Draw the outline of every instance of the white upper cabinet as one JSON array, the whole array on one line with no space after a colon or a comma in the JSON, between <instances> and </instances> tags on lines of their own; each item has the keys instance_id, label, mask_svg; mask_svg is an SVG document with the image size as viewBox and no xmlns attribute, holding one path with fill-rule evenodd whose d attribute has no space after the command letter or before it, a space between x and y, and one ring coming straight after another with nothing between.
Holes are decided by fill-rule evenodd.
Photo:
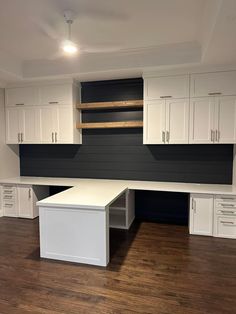
<instances>
[{"instance_id":1,"label":"white upper cabinet","mask_svg":"<svg viewBox=\"0 0 236 314\"><path fill-rule=\"evenodd\" d=\"M9 108L6 108L6 143L9 144L13 144L20 143L20 113L19 108L13 107Z\"/></svg>"},{"instance_id":2,"label":"white upper cabinet","mask_svg":"<svg viewBox=\"0 0 236 314\"><path fill-rule=\"evenodd\" d=\"M76 124L80 119L80 113L75 107L80 98L80 88L75 83L67 82L51 83L30 87L6 88L6 144L33 144L48 143L58 144L62 143L75 144L82 144L81 131L76 128Z\"/></svg>"},{"instance_id":3,"label":"white upper cabinet","mask_svg":"<svg viewBox=\"0 0 236 314\"><path fill-rule=\"evenodd\" d=\"M196 144L203 143L201 144L210 143L214 143L214 119L215 109L214 100L210 97L204 97L200 98L191 99L190 104L190 126L189 139L189 143Z\"/></svg>"},{"instance_id":4,"label":"white upper cabinet","mask_svg":"<svg viewBox=\"0 0 236 314\"><path fill-rule=\"evenodd\" d=\"M216 101L215 130L216 137L215 135L215 141L219 143L236 143L236 96L227 96L223 97L219 97Z\"/></svg>"},{"instance_id":5,"label":"white upper cabinet","mask_svg":"<svg viewBox=\"0 0 236 314\"><path fill-rule=\"evenodd\" d=\"M69 106L60 106L56 109L55 132L55 143L72 143L73 141L73 128L68 128L68 124L69 125L73 126L73 109Z\"/></svg>"},{"instance_id":6,"label":"white upper cabinet","mask_svg":"<svg viewBox=\"0 0 236 314\"><path fill-rule=\"evenodd\" d=\"M39 103L39 88L35 87L36 86L32 86L30 87L6 88L6 96L5 103L7 107L10 106L29 106L38 105Z\"/></svg>"},{"instance_id":7,"label":"white upper cabinet","mask_svg":"<svg viewBox=\"0 0 236 314\"><path fill-rule=\"evenodd\" d=\"M49 85L41 86L40 89L40 101L41 105L53 105L51 104L58 105L67 105L72 104L73 99L72 98L72 85L70 84L57 84L55 85Z\"/></svg>"},{"instance_id":8,"label":"white upper cabinet","mask_svg":"<svg viewBox=\"0 0 236 314\"><path fill-rule=\"evenodd\" d=\"M144 108L144 135L143 140L144 144L165 144L165 140L166 120L166 107L165 100L155 100L157 101L152 101L145 103Z\"/></svg>"},{"instance_id":9,"label":"white upper cabinet","mask_svg":"<svg viewBox=\"0 0 236 314\"><path fill-rule=\"evenodd\" d=\"M144 104L144 144L184 144L188 143L189 121L189 99L174 99L170 100L162 99L164 100L148 101Z\"/></svg>"},{"instance_id":10,"label":"white upper cabinet","mask_svg":"<svg viewBox=\"0 0 236 314\"><path fill-rule=\"evenodd\" d=\"M221 144L226 143L236 143L236 96L223 96L221 97L207 97L195 98L191 99L190 106L190 133L189 142L194 144L207 143Z\"/></svg>"},{"instance_id":11,"label":"white upper cabinet","mask_svg":"<svg viewBox=\"0 0 236 314\"><path fill-rule=\"evenodd\" d=\"M167 98L188 98L189 96L189 75L179 75L177 76L155 77L145 78L144 87L144 96L145 100L151 100Z\"/></svg>"},{"instance_id":12,"label":"white upper cabinet","mask_svg":"<svg viewBox=\"0 0 236 314\"><path fill-rule=\"evenodd\" d=\"M206 73L198 74L192 74L191 77L191 97L211 96L214 95L236 95L236 71L229 71L225 72Z\"/></svg>"},{"instance_id":13,"label":"white upper cabinet","mask_svg":"<svg viewBox=\"0 0 236 314\"><path fill-rule=\"evenodd\" d=\"M170 100L166 101L166 141L170 144L187 144L188 142L189 130L189 99L172 99L174 100Z\"/></svg>"}]
</instances>

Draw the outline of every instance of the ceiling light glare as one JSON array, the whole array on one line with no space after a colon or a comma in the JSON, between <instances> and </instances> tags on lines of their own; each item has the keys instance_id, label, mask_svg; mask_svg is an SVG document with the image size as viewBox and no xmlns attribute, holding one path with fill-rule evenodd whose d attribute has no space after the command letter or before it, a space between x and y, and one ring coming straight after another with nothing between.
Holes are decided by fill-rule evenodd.
<instances>
[{"instance_id":1,"label":"ceiling light glare","mask_svg":"<svg viewBox=\"0 0 236 314\"><path fill-rule=\"evenodd\" d=\"M64 42L62 46L63 51L67 54L69 55L73 55L77 53L78 52L78 48L77 48L76 44L71 41L68 40Z\"/></svg>"}]
</instances>

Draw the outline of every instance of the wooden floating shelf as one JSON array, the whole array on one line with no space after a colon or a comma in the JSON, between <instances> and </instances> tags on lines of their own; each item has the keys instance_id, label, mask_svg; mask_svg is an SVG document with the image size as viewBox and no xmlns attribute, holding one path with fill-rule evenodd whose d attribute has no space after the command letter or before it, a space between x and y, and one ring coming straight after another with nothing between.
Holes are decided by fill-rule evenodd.
<instances>
[{"instance_id":1,"label":"wooden floating shelf","mask_svg":"<svg viewBox=\"0 0 236 314\"><path fill-rule=\"evenodd\" d=\"M77 126L78 129L100 129L119 128L136 128L143 127L143 121L120 121L118 122L105 122L87 123L78 123Z\"/></svg>"},{"instance_id":2,"label":"wooden floating shelf","mask_svg":"<svg viewBox=\"0 0 236 314\"><path fill-rule=\"evenodd\" d=\"M123 101L105 102L100 102L88 103L84 103L77 105L77 109L84 110L90 110L109 109L128 108L142 108L143 106L143 100L131 100L129 101Z\"/></svg>"}]
</instances>

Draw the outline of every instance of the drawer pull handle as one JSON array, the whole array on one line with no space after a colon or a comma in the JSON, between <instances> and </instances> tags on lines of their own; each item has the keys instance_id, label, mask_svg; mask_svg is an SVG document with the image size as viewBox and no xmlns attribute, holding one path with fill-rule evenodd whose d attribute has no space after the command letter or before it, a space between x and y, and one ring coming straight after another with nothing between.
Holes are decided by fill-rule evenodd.
<instances>
[{"instance_id":1,"label":"drawer pull handle","mask_svg":"<svg viewBox=\"0 0 236 314\"><path fill-rule=\"evenodd\" d=\"M223 93L219 92L209 92L208 94L209 96L220 95Z\"/></svg>"},{"instance_id":2,"label":"drawer pull handle","mask_svg":"<svg viewBox=\"0 0 236 314\"><path fill-rule=\"evenodd\" d=\"M223 197L220 198L223 200L235 200L235 198Z\"/></svg>"},{"instance_id":3,"label":"drawer pull handle","mask_svg":"<svg viewBox=\"0 0 236 314\"><path fill-rule=\"evenodd\" d=\"M58 101L50 101L49 104L58 104Z\"/></svg>"},{"instance_id":4,"label":"drawer pull handle","mask_svg":"<svg viewBox=\"0 0 236 314\"><path fill-rule=\"evenodd\" d=\"M221 221L221 223L225 224L228 225L226 224L230 225L234 225L234 222L228 221Z\"/></svg>"},{"instance_id":5,"label":"drawer pull handle","mask_svg":"<svg viewBox=\"0 0 236 314\"><path fill-rule=\"evenodd\" d=\"M17 103L14 105L19 106L23 106L25 104L23 103Z\"/></svg>"},{"instance_id":6,"label":"drawer pull handle","mask_svg":"<svg viewBox=\"0 0 236 314\"><path fill-rule=\"evenodd\" d=\"M222 203L220 204L224 207L234 207L236 205L232 204L226 204Z\"/></svg>"},{"instance_id":7,"label":"drawer pull handle","mask_svg":"<svg viewBox=\"0 0 236 314\"><path fill-rule=\"evenodd\" d=\"M233 211L221 210L222 213L233 214L235 213L236 215L236 212Z\"/></svg>"}]
</instances>

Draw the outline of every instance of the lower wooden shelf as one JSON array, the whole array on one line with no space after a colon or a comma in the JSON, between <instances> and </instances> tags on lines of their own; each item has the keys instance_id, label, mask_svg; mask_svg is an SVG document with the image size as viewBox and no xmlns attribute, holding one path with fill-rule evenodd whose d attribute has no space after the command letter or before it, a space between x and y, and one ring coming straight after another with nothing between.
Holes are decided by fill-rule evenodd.
<instances>
[{"instance_id":1,"label":"lower wooden shelf","mask_svg":"<svg viewBox=\"0 0 236 314\"><path fill-rule=\"evenodd\" d=\"M82 123L78 123L77 126L78 129L97 129L116 128L139 128L143 127L143 121L119 121L117 122L102 122Z\"/></svg>"}]
</instances>

